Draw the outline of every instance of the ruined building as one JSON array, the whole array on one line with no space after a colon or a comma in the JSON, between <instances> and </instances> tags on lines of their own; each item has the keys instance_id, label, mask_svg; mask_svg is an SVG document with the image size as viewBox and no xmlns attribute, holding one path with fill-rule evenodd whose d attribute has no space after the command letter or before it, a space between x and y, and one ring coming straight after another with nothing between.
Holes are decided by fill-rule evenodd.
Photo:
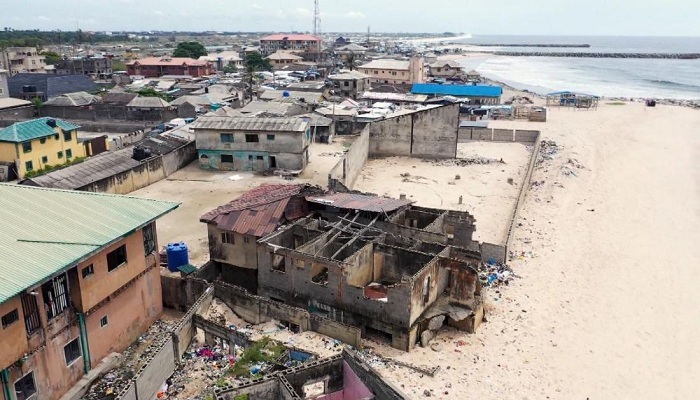
<instances>
[{"instance_id":1,"label":"ruined building","mask_svg":"<svg viewBox=\"0 0 700 400\"><path fill-rule=\"evenodd\" d=\"M408 351L418 342L426 343L440 326L447 324L472 333L484 317L477 268L481 260L478 244L472 241L475 219L469 213L417 207L405 199L394 199L366 194L326 192L307 185L263 185L233 201L204 215L201 220L208 224L211 259L220 265L222 278L227 282L245 287L259 295L362 329L362 334L384 339L394 347Z\"/></svg>"}]
</instances>

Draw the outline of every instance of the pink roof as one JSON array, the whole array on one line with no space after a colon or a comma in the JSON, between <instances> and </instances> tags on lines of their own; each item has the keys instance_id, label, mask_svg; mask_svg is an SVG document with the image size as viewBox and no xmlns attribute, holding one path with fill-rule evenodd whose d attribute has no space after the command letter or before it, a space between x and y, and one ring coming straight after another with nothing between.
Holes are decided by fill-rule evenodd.
<instances>
[{"instance_id":1,"label":"pink roof","mask_svg":"<svg viewBox=\"0 0 700 400\"><path fill-rule=\"evenodd\" d=\"M261 38L260 40L270 41L274 40L277 41L286 39L290 41L320 41L320 38L312 35L302 34L275 34L271 35Z\"/></svg>"},{"instance_id":2,"label":"pink roof","mask_svg":"<svg viewBox=\"0 0 700 400\"><path fill-rule=\"evenodd\" d=\"M211 63L205 61L195 60L190 58L164 57L149 57L146 58L135 60L128 62L127 65L134 65L137 63L140 65L146 65L169 66L180 66L184 64L190 66L205 66Z\"/></svg>"}]
</instances>

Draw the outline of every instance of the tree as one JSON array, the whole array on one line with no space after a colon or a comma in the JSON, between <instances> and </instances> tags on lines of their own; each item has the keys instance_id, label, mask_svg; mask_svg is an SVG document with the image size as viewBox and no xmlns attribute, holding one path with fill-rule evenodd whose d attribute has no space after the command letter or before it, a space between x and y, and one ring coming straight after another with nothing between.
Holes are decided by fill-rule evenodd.
<instances>
[{"instance_id":1,"label":"tree","mask_svg":"<svg viewBox=\"0 0 700 400\"><path fill-rule=\"evenodd\" d=\"M114 59L112 59L112 70L115 71L127 71L126 64L120 60Z\"/></svg>"},{"instance_id":2,"label":"tree","mask_svg":"<svg viewBox=\"0 0 700 400\"><path fill-rule=\"evenodd\" d=\"M346 63L349 69L352 71L354 68L356 60L356 56L354 52L350 52L347 56L346 59Z\"/></svg>"},{"instance_id":3,"label":"tree","mask_svg":"<svg viewBox=\"0 0 700 400\"><path fill-rule=\"evenodd\" d=\"M193 40L192 42L183 42L179 43L173 53L173 57L183 57L197 59L201 56L205 56L208 54L206 50L202 44Z\"/></svg>"},{"instance_id":4,"label":"tree","mask_svg":"<svg viewBox=\"0 0 700 400\"><path fill-rule=\"evenodd\" d=\"M265 58L259 52L254 52L246 56L245 63L247 69L250 68L254 71L268 71L272 69L272 66L269 60Z\"/></svg>"},{"instance_id":5,"label":"tree","mask_svg":"<svg viewBox=\"0 0 700 400\"><path fill-rule=\"evenodd\" d=\"M45 63L48 65L52 65L58 63L61 59L61 55L56 52L47 50L42 52L41 51L41 55L45 56Z\"/></svg>"},{"instance_id":6,"label":"tree","mask_svg":"<svg viewBox=\"0 0 700 400\"><path fill-rule=\"evenodd\" d=\"M226 73L236 73L238 70L236 66L227 65L223 67L223 72Z\"/></svg>"}]
</instances>

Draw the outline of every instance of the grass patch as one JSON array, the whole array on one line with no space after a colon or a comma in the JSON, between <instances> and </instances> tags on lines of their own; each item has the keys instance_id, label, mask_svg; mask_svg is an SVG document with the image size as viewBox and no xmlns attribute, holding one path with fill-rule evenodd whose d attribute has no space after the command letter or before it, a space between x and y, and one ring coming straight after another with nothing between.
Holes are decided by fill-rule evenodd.
<instances>
[{"instance_id":1,"label":"grass patch","mask_svg":"<svg viewBox=\"0 0 700 400\"><path fill-rule=\"evenodd\" d=\"M238 377L245 377L253 375L251 374L250 367L255 364L265 362L273 362L281 356L285 349L285 347L279 343L267 337L265 337L244 351L242 355L227 372Z\"/></svg>"},{"instance_id":2,"label":"grass patch","mask_svg":"<svg viewBox=\"0 0 700 400\"><path fill-rule=\"evenodd\" d=\"M612 102L608 102L605 104L610 105L618 106L622 105L626 105L626 103L622 101L614 101Z\"/></svg>"},{"instance_id":3,"label":"grass patch","mask_svg":"<svg viewBox=\"0 0 700 400\"><path fill-rule=\"evenodd\" d=\"M67 167L73 165L80 163L85 160L85 157L76 157L63 164L51 165L45 165L44 167L37 170L27 171L25 174L25 178L30 178L38 176L47 173Z\"/></svg>"}]
</instances>

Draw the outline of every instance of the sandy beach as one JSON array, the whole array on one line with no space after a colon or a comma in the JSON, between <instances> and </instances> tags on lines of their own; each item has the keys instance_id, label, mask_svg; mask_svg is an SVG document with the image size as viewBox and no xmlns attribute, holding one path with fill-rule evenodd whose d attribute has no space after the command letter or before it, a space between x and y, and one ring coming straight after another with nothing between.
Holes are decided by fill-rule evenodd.
<instances>
[{"instance_id":1,"label":"sandy beach","mask_svg":"<svg viewBox=\"0 0 700 400\"><path fill-rule=\"evenodd\" d=\"M700 373L700 347L694 341L700 331L700 295L695 287L700 277L699 258L693 249L700 238L700 170L696 163L700 153L700 112L681 107L663 106L649 109L642 104L610 105L602 104L597 111L552 110L547 123L493 121L492 127L541 129L546 140L556 141L560 151L536 170L532 180L543 183L530 189L519 222L516 250L533 251L534 257L510 262L520 279L505 289L486 291L488 320L474 336L444 330L437 339L444 344L439 352L418 347L413 353L402 353L371 342L367 344L399 359L423 365L439 365L443 370L433 379L403 368L376 365L412 398L424 398L424 390L431 390L431 397L443 399L483 398L492 399L695 399L700 393L693 381ZM567 176L571 159L583 166Z\"/></svg>"}]
</instances>

